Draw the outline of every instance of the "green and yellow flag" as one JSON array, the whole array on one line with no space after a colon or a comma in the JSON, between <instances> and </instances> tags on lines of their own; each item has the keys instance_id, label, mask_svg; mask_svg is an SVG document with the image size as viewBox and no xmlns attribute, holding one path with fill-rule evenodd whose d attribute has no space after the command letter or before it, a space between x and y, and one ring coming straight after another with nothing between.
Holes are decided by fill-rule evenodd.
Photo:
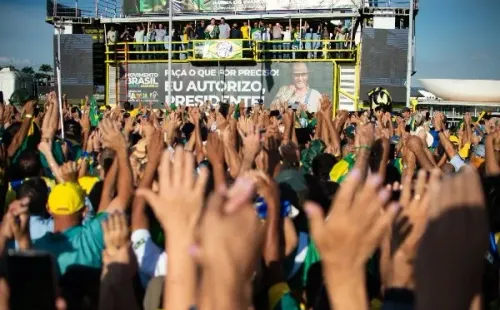
<instances>
[{"instance_id":1,"label":"green and yellow flag","mask_svg":"<svg viewBox=\"0 0 500 310\"><path fill-rule=\"evenodd\" d=\"M353 169L355 162L355 154L351 153L347 155L341 160L336 164L334 166L330 172L330 180L332 181L340 184L345 178L349 172Z\"/></svg>"},{"instance_id":2,"label":"green and yellow flag","mask_svg":"<svg viewBox=\"0 0 500 310\"><path fill-rule=\"evenodd\" d=\"M99 123L100 119L100 115L99 108L98 108L96 100L95 101L94 97L91 97L90 102L90 107L89 116L91 124L93 127L97 127Z\"/></svg>"}]
</instances>

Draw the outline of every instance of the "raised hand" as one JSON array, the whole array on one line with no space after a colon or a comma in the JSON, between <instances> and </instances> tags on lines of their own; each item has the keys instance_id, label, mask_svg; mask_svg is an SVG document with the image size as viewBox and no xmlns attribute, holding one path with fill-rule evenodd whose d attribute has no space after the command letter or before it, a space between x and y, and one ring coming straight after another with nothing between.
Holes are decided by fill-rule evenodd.
<instances>
[{"instance_id":1,"label":"raised hand","mask_svg":"<svg viewBox=\"0 0 500 310\"><path fill-rule=\"evenodd\" d=\"M42 140L51 141L54 137L57 131L59 123L59 108L57 104L53 102L50 98L47 102L45 107L46 111L42 124ZM49 93L49 99L51 96Z\"/></svg>"},{"instance_id":2,"label":"raised hand","mask_svg":"<svg viewBox=\"0 0 500 310\"><path fill-rule=\"evenodd\" d=\"M322 208L315 203L309 202L305 206L311 229L311 235L321 255L330 301L335 308L344 309L362 309L367 308L364 286L364 267L366 262L380 244L383 237L387 231L398 210L398 204L393 204L385 208L390 196L390 191L381 188L382 180L378 175L371 175L365 184L362 179L362 172L355 168L341 185L333 201L330 212L325 221Z\"/></svg>"},{"instance_id":3,"label":"raised hand","mask_svg":"<svg viewBox=\"0 0 500 310\"><path fill-rule=\"evenodd\" d=\"M469 309L473 298L481 294L484 259L488 246L488 225L486 217L484 196L478 172L467 165L463 170L452 177L444 178L442 182L430 188L429 222L420 242L420 246L416 258L416 301L417 309Z\"/></svg>"},{"instance_id":4,"label":"raised hand","mask_svg":"<svg viewBox=\"0 0 500 310\"><path fill-rule=\"evenodd\" d=\"M199 217L201 211L206 183L208 178L208 171L203 167L197 179L194 174L194 160L193 155L189 152L185 152L182 147L176 147L173 163L171 159L171 152L165 151L162 158L159 170L159 184L160 188L158 194L155 193L150 190L140 189L137 191L137 195L143 196L151 206L160 223L170 237L178 236L181 237L191 237Z\"/></svg>"},{"instance_id":5,"label":"raised hand","mask_svg":"<svg viewBox=\"0 0 500 310\"><path fill-rule=\"evenodd\" d=\"M362 174L357 170L353 170L342 184L332 203L330 213L325 219L321 207L311 202L307 203L306 209L311 227L311 234L319 250L325 265L335 269L340 268L362 268L369 257L380 243L398 209L398 204L393 204L384 211L384 208L390 197L390 191L382 188L382 179L377 175L370 176L365 184L360 178Z\"/></svg>"},{"instance_id":6,"label":"raised hand","mask_svg":"<svg viewBox=\"0 0 500 310\"><path fill-rule=\"evenodd\" d=\"M375 140L375 130L373 124L369 123L367 124L357 126L355 138L355 146L359 148L360 147L371 147L373 144Z\"/></svg>"},{"instance_id":7,"label":"raised hand","mask_svg":"<svg viewBox=\"0 0 500 310\"><path fill-rule=\"evenodd\" d=\"M120 151L124 149L127 145L126 140L117 123L109 119L103 119L99 125L100 133L101 131L102 141L105 146L110 148L115 151Z\"/></svg>"},{"instance_id":8,"label":"raised hand","mask_svg":"<svg viewBox=\"0 0 500 310\"><path fill-rule=\"evenodd\" d=\"M211 194L207 204L207 208L200 225L199 232L200 239L197 247L192 250L192 254L203 269L203 282L210 286L216 280L220 285L201 288L208 291L201 299L208 299L213 309L247 309L250 305L251 280L259 260L264 234L264 227L256 215L251 200L254 194L254 187L252 182L245 178L238 178L232 188L228 190L221 189Z\"/></svg>"},{"instance_id":9,"label":"raised hand","mask_svg":"<svg viewBox=\"0 0 500 310\"><path fill-rule=\"evenodd\" d=\"M428 211L430 200L429 189L439 185L439 181L441 174L440 169L434 169L431 173L428 181L426 170L419 171L414 190L413 189L411 176L402 178L402 187L394 190L401 190L399 202L402 208L384 239L382 246L381 268L383 275L384 282L386 287L391 288L395 287L413 289L414 287L414 263L419 243L427 225Z\"/></svg>"},{"instance_id":10,"label":"raised hand","mask_svg":"<svg viewBox=\"0 0 500 310\"><path fill-rule=\"evenodd\" d=\"M29 214L28 205L31 199L27 198L23 198L23 199L12 202L9 206L9 210L4 216L3 220L9 227L13 238L18 242L20 247L24 249L28 248L30 243L29 226Z\"/></svg>"},{"instance_id":11,"label":"raised hand","mask_svg":"<svg viewBox=\"0 0 500 310\"><path fill-rule=\"evenodd\" d=\"M206 155L209 161L212 165L223 165L225 160L224 153L224 147L221 140L220 139L218 134L214 132L213 132L208 135L206 147Z\"/></svg>"},{"instance_id":12,"label":"raised hand","mask_svg":"<svg viewBox=\"0 0 500 310\"><path fill-rule=\"evenodd\" d=\"M65 182L77 182L78 176L78 172L79 168L76 162L71 161L65 163L59 168L61 177L64 181Z\"/></svg>"},{"instance_id":13,"label":"raised hand","mask_svg":"<svg viewBox=\"0 0 500 310\"><path fill-rule=\"evenodd\" d=\"M109 215L109 217L102 223L104 243L105 243L105 249L103 252L103 259L104 269L107 269L110 264L115 263L129 265L131 261L130 250L130 232L125 213L120 212L116 212ZM105 274L106 270L102 272Z\"/></svg>"},{"instance_id":14,"label":"raised hand","mask_svg":"<svg viewBox=\"0 0 500 310\"><path fill-rule=\"evenodd\" d=\"M260 128L254 126L250 119L243 130L239 125L238 129L243 145L243 150L246 156L253 161L261 149L261 145Z\"/></svg>"}]
</instances>

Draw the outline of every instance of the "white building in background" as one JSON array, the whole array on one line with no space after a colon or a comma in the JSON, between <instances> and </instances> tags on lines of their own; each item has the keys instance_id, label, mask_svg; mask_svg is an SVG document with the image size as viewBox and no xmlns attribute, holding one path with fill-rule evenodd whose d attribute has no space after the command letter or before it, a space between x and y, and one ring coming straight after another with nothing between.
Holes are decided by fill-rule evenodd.
<instances>
[{"instance_id":1,"label":"white building in background","mask_svg":"<svg viewBox=\"0 0 500 310\"><path fill-rule=\"evenodd\" d=\"M0 72L0 90L3 94L4 101L9 105L9 100L12 94L18 89L23 88L27 89L30 95L36 96L36 82L34 78L29 74L19 71L15 69L7 68L3 68Z\"/></svg>"},{"instance_id":2,"label":"white building in background","mask_svg":"<svg viewBox=\"0 0 500 310\"><path fill-rule=\"evenodd\" d=\"M420 82L427 89L419 91L423 96L417 98L418 101L417 110L426 110L432 113L438 111L444 113L451 122L459 122L463 117L466 112L470 112L475 117L479 116L483 111L491 113L493 115L500 115L500 81L490 80L478 80L424 79Z\"/></svg>"}]
</instances>

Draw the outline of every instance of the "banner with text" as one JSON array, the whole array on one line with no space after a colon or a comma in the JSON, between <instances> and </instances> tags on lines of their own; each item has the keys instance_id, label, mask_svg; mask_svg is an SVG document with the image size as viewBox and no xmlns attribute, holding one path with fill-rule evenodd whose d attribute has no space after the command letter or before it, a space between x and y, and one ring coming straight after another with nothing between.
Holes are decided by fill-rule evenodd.
<instances>
[{"instance_id":1,"label":"banner with text","mask_svg":"<svg viewBox=\"0 0 500 310\"><path fill-rule=\"evenodd\" d=\"M242 58L242 41L236 40L213 40L208 41L194 41L194 57L197 59L229 59Z\"/></svg>"},{"instance_id":2,"label":"banner with text","mask_svg":"<svg viewBox=\"0 0 500 310\"><path fill-rule=\"evenodd\" d=\"M266 106L270 106L273 102L287 102L291 104L298 102L316 106L322 94L333 95L333 62L295 63L261 63L250 66L234 66L198 67L188 63L172 63L172 100L168 99L168 63L144 64L128 64L128 100L133 103L137 102L138 93L144 102L151 102L158 106L171 103L186 105L193 105L207 100L213 103L225 102L234 103L244 101L246 105L252 105L262 100Z\"/></svg>"},{"instance_id":3,"label":"banner with text","mask_svg":"<svg viewBox=\"0 0 500 310\"><path fill-rule=\"evenodd\" d=\"M212 0L208 1L204 0L172 0L174 11L178 13L220 12L234 12L257 11L288 11L314 9L357 9L362 6L362 0L310 0L308 1L298 0ZM124 0L123 7L124 14L139 14L164 13L168 12L169 3L168 0Z\"/></svg>"}]
</instances>

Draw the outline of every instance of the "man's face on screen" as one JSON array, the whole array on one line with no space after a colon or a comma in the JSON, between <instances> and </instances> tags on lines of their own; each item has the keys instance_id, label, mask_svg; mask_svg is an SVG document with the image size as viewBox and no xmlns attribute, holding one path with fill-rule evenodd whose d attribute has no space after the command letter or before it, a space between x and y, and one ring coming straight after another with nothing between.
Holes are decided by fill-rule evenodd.
<instances>
[{"instance_id":1,"label":"man's face on screen","mask_svg":"<svg viewBox=\"0 0 500 310\"><path fill-rule=\"evenodd\" d=\"M308 78L308 74L306 73L295 73L293 74L294 84L297 89L302 89L307 87Z\"/></svg>"}]
</instances>

